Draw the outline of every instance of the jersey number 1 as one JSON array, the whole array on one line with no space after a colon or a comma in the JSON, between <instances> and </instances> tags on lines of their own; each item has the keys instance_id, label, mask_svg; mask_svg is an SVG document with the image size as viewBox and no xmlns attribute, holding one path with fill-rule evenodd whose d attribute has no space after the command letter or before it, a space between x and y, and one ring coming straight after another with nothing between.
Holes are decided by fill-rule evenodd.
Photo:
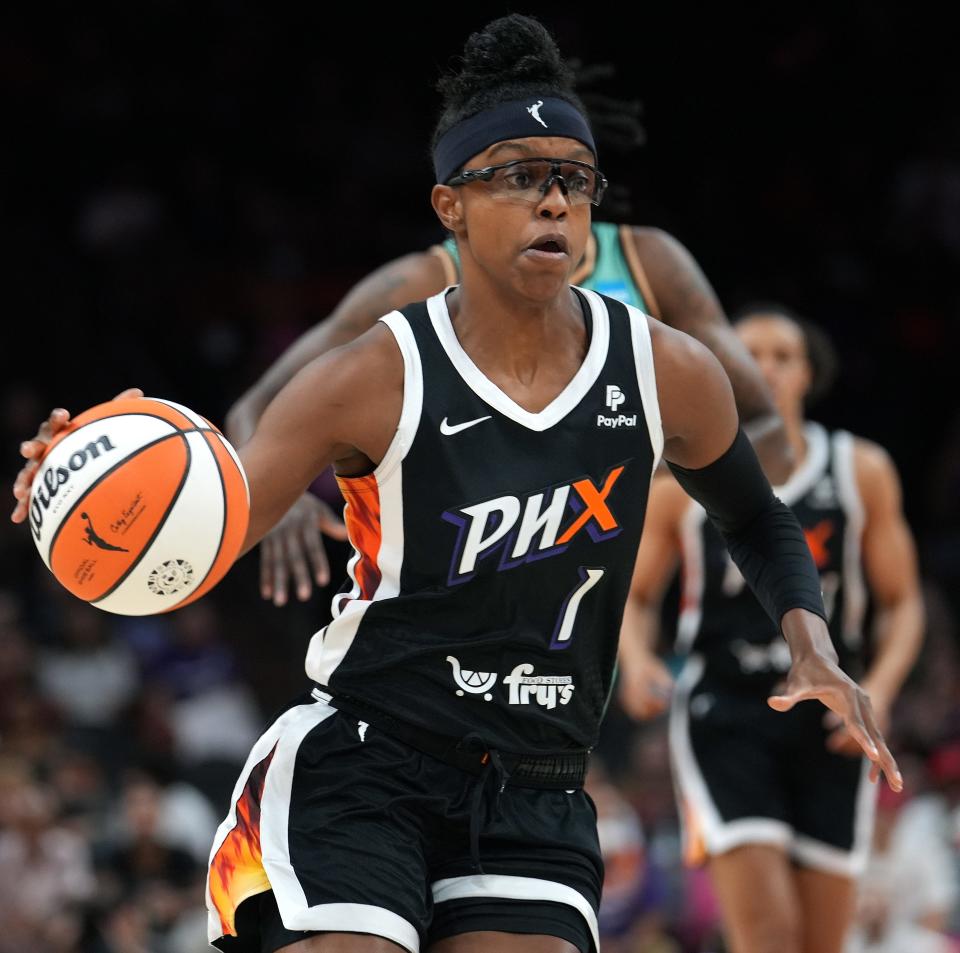
<instances>
[{"instance_id":1,"label":"jersey number 1","mask_svg":"<svg viewBox=\"0 0 960 953\"><path fill-rule=\"evenodd\" d=\"M583 597L600 581L605 572L605 568L595 568L579 567L579 573L581 581L569 594L565 600L560 612L550 645L550 649L563 649L569 646L572 636L578 610Z\"/></svg>"}]
</instances>

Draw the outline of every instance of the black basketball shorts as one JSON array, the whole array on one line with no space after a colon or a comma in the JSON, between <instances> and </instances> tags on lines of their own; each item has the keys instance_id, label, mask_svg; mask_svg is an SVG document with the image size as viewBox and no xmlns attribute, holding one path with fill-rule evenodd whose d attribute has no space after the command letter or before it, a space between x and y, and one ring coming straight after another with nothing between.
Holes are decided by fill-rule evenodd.
<instances>
[{"instance_id":1,"label":"black basketball shorts","mask_svg":"<svg viewBox=\"0 0 960 953\"><path fill-rule=\"evenodd\" d=\"M597 948L597 913L603 876L594 806L584 791L542 790L508 784L496 800L495 786L484 789L479 844L480 873L471 857L470 818L479 777L431 757L328 704L329 696L317 691L282 714L256 742L233 793L230 812L218 830L211 853L207 884L208 940L226 953L268 953L317 932L355 932L383 936L414 953L447 936L482 930L551 935L566 939L585 953Z\"/></svg>"},{"instance_id":2,"label":"black basketball shorts","mask_svg":"<svg viewBox=\"0 0 960 953\"><path fill-rule=\"evenodd\" d=\"M865 866L872 835L876 788L869 780L869 760L832 753L824 746L828 733L822 724L826 709L818 702L804 702L785 714L768 707L766 698L734 692L707 673L702 656L690 655L678 680L670 716L670 748L683 827L685 859L692 865L745 844L769 844L783 847L797 864L829 873L856 878Z\"/></svg>"}]
</instances>

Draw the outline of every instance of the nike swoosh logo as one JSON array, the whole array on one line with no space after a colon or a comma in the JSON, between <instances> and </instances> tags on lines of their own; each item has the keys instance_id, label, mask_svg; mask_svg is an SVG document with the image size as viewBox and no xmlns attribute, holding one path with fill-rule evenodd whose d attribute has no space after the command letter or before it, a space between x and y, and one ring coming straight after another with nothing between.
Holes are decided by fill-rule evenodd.
<instances>
[{"instance_id":1,"label":"nike swoosh logo","mask_svg":"<svg viewBox=\"0 0 960 953\"><path fill-rule=\"evenodd\" d=\"M445 416L440 425L440 430L443 435L452 435L464 430L475 425L490 419L492 415L486 416L455 425L449 425Z\"/></svg>"}]
</instances>

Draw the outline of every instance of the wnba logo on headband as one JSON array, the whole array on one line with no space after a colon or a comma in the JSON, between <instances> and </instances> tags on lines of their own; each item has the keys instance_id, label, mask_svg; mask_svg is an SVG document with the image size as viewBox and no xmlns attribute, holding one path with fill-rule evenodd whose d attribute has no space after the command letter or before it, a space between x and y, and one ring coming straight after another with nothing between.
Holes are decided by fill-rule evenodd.
<instances>
[{"instance_id":1,"label":"wnba logo on headband","mask_svg":"<svg viewBox=\"0 0 960 953\"><path fill-rule=\"evenodd\" d=\"M540 136L552 136L572 138L586 145L593 153L596 161L596 148L587 120L575 106L565 100L554 97L538 97L533 103L528 99L503 103L469 117L453 126L440 137L434 149L434 163L437 183L445 183L459 171L467 161L493 144L507 139Z\"/></svg>"}]
</instances>

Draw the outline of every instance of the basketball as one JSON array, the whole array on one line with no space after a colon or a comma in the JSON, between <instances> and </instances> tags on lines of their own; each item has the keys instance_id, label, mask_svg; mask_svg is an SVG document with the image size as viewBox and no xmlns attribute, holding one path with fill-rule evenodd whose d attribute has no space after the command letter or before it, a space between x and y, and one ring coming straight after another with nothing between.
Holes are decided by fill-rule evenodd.
<instances>
[{"instance_id":1,"label":"basketball","mask_svg":"<svg viewBox=\"0 0 960 953\"><path fill-rule=\"evenodd\" d=\"M234 449L211 422L178 403L152 398L118 399L96 406L76 417L51 443L33 480L28 520L39 554L58 581L76 597L110 613L135 616L163 613L191 603L210 590L229 570L245 538L249 514L249 493L242 467Z\"/></svg>"}]
</instances>

